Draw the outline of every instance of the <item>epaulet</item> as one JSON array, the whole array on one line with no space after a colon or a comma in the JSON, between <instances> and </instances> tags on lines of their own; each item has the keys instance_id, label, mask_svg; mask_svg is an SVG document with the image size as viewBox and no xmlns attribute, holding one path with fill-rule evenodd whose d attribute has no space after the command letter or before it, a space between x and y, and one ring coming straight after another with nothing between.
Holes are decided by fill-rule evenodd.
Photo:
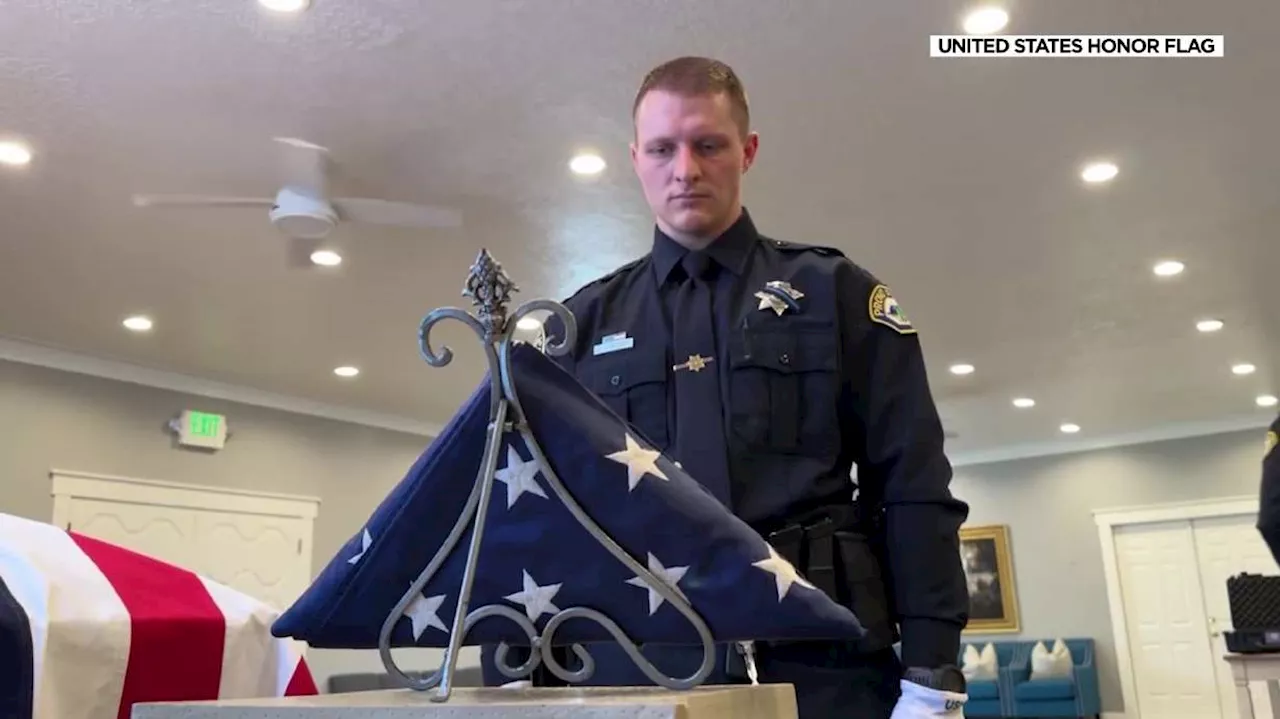
<instances>
[{"instance_id":1,"label":"epaulet","mask_svg":"<svg viewBox=\"0 0 1280 719\"><path fill-rule=\"evenodd\" d=\"M645 260L647 257L641 257L619 267L612 271L595 279L580 287L566 298L562 301L566 303L581 295L585 291L604 284L619 276L632 270Z\"/></svg>"},{"instance_id":2,"label":"epaulet","mask_svg":"<svg viewBox=\"0 0 1280 719\"><path fill-rule=\"evenodd\" d=\"M792 242L767 238L761 238L768 244L784 252L812 252L829 257L837 257L846 258L845 253L837 248L827 246L806 244Z\"/></svg>"}]
</instances>

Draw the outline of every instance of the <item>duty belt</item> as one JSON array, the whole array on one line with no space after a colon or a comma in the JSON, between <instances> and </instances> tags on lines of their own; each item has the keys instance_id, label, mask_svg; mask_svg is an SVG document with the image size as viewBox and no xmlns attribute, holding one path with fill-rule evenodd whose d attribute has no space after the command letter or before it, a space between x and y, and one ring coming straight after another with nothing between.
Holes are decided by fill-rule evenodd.
<instances>
[{"instance_id":1,"label":"duty belt","mask_svg":"<svg viewBox=\"0 0 1280 719\"><path fill-rule=\"evenodd\" d=\"M812 584L842 605L849 606L852 599L851 592L840 557L837 533L854 529L856 512L849 506L833 506L818 510L767 534L767 540L781 556L789 562Z\"/></svg>"}]
</instances>

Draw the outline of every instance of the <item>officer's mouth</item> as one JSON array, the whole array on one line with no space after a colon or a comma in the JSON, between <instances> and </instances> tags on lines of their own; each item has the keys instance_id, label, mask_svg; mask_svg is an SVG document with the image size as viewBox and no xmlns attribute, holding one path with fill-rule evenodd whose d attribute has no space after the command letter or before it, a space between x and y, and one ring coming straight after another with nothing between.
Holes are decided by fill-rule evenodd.
<instances>
[{"instance_id":1,"label":"officer's mouth","mask_svg":"<svg viewBox=\"0 0 1280 719\"><path fill-rule=\"evenodd\" d=\"M703 193L683 193L685 194L676 195L671 198L671 202L675 204L684 205L696 204L710 199L710 195Z\"/></svg>"}]
</instances>

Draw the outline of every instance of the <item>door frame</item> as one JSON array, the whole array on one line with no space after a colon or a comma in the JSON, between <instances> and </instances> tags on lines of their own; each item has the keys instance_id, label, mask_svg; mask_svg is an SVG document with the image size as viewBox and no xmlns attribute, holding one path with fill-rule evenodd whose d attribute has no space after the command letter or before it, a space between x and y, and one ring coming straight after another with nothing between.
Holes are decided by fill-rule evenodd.
<instances>
[{"instance_id":1,"label":"door frame","mask_svg":"<svg viewBox=\"0 0 1280 719\"><path fill-rule=\"evenodd\" d=\"M1094 510L1093 514L1099 537L1118 672L1126 715L1136 717L1139 713L1135 679L1120 581L1115 535L1119 528L1145 524L1248 515L1256 516L1259 508L1258 496L1243 496L1204 501L1194 501Z\"/></svg>"}]
</instances>

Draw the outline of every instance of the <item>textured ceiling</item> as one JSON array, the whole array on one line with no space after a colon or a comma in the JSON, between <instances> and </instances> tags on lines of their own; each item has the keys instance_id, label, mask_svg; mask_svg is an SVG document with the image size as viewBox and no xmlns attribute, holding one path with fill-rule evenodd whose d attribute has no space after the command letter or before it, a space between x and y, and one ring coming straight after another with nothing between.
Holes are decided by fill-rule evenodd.
<instances>
[{"instance_id":1,"label":"textured ceiling","mask_svg":"<svg viewBox=\"0 0 1280 719\"><path fill-rule=\"evenodd\" d=\"M957 32L962 3L810 0L799 4L676 1L423 3L416 0L317 1L301 16L271 15L250 1L7 0L0 18L0 136L24 139L36 154L28 168L0 168L0 336L374 413L443 424L481 375L479 347L456 327L441 331L460 359L445 369L430 368L417 356L416 324L433 307L464 302L458 291L478 248L489 247L521 286L518 298L557 297L647 250L651 221L628 165L629 109L638 80L651 65L678 54L713 54L734 64L747 83L762 151L746 185L747 203L762 230L783 239L836 245L889 282L922 334L934 387L958 454L1137 433L1177 424L1266 423L1253 397L1280 390L1280 315L1276 298L1280 104L1273 89L1280 67L1280 4L1175 0L1021 2L1011 6L1011 33L1224 34L1224 59L929 59L928 35ZM284 241L259 210L139 210L129 200L137 192L272 195L281 183L276 136L299 137L329 147L340 170L334 194L454 205L467 215L461 229L426 231L347 225L334 234L346 253L343 272L328 274L289 266ZM1078 167L1095 156L1112 159L1121 173L1105 187L1081 184ZM565 171L571 154L596 149L610 164L600 177L581 179ZM119 322L134 312L156 319L151 334L131 335ZM1179 277L1157 279L1150 266L1168 256L1187 263ZM1225 330L1202 336L1193 326L1202 317L1222 318ZM361 367L359 378L343 381L331 374L342 363ZM1241 360L1258 365L1255 375L1235 378L1228 368ZM973 363L976 373L960 378L946 372L952 362ZM1064 420L1083 426L1073 439L1057 431ZM1014 396L1034 397L1035 409L1014 410Z\"/></svg>"}]
</instances>

